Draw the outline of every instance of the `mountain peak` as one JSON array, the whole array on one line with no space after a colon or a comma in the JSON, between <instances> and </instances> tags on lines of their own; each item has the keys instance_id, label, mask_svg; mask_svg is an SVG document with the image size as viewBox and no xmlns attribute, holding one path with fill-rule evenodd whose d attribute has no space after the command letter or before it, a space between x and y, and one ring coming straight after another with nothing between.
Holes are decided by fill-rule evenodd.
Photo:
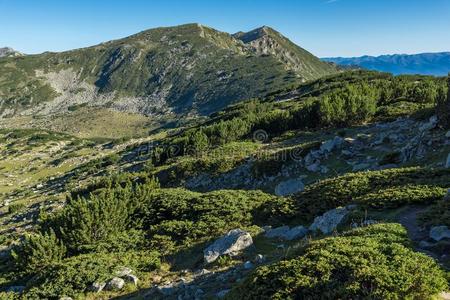
<instances>
[{"instance_id":1,"label":"mountain peak","mask_svg":"<svg viewBox=\"0 0 450 300\"><path fill-rule=\"evenodd\" d=\"M12 57L23 56L23 54L17 51L12 48L8 47L2 47L4 48L0 48L0 58L3 57Z\"/></svg>"}]
</instances>

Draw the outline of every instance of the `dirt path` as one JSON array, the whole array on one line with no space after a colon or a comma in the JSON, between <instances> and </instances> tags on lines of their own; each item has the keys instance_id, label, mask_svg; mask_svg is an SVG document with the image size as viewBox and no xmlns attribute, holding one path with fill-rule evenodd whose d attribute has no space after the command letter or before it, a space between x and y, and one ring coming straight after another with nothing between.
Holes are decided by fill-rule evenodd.
<instances>
[{"instance_id":1,"label":"dirt path","mask_svg":"<svg viewBox=\"0 0 450 300\"><path fill-rule=\"evenodd\" d=\"M419 206L411 206L400 213L397 217L397 221L404 226L407 230L409 238L414 242L414 246L416 250L425 254L433 258L441 263L441 256L431 251L424 249L419 246L420 241L424 241L428 239L428 232L423 228L419 226L417 218L419 214L425 211L427 207Z\"/></svg>"}]
</instances>

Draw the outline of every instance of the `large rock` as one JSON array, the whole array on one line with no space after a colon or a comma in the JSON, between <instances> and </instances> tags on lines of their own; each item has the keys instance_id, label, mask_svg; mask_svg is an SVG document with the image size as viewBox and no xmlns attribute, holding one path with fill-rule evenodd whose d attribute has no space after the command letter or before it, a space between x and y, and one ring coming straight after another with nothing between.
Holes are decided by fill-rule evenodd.
<instances>
[{"instance_id":1,"label":"large rock","mask_svg":"<svg viewBox=\"0 0 450 300\"><path fill-rule=\"evenodd\" d=\"M287 226L282 226L272 229L270 229L266 231L265 236L269 238L278 238L286 240L293 240L302 238L306 235L308 231L309 230L302 226L297 226L292 228L292 229Z\"/></svg>"},{"instance_id":2,"label":"large rock","mask_svg":"<svg viewBox=\"0 0 450 300\"><path fill-rule=\"evenodd\" d=\"M223 255L227 255L234 256L240 252L253 245L253 241L251 235L247 232L240 229L236 229L230 231L224 236L217 240L212 244L204 250L204 258L205 262L209 263L213 262L218 258Z\"/></svg>"},{"instance_id":3,"label":"large rock","mask_svg":"<svg viewBox=\"0 0 450 300\"><path fill-rule=\"evenodd\" d=\"M116 291L120 290L124 287L125 283L125 282L122 278L114 277L106 284L105 290L112 291Z\"/></svg>"},{"instance_id":4,"label":"large rock","mask_svg":"<svg viewBox=\"0 0 450 300\"><path fill-rule=\"evenodd\" d=\"M285 181L281 182L276 186L275 190L275 194L278 196L285 196L294 194L303 191L305 186L301 179L292 179Z\"/></svg>"},{"instance_id":5,"label":"large rock","mask_svg":"<svg viewBox=\"0 0 450 300\"><path fill-rule=\"evenodd\" d=\"M324 234L328 234L332 233L354 207L352 206L348 206L346 207L342 207L331 210L325 213L321 216L316 217L311 225L310 224L309 230L315 232L319 231Z\"/></svg>"},{"instance_id":6,"label":"large rock","mask_svg":"<svg viewBox=\"0 0 450 300\"><path fill-rule=\"evenodd\" d=\"M437 227L432 227L429 234L430 238L431 238L436 241L439 241L445 238L449 238L450 240L450 229L446 226L435 226Z\"/></svg>"},{"instance_id":7,"label":"large rock","mask_svg":"<svg viewBox=\"0 0 450 300\"><path fill-rule=\"evenodd\" d=\"M88 289L88 291L93 292L99 293L100 292L105 288L106 284L105 282L94 282Z\"/></svg>"}]
</instances>

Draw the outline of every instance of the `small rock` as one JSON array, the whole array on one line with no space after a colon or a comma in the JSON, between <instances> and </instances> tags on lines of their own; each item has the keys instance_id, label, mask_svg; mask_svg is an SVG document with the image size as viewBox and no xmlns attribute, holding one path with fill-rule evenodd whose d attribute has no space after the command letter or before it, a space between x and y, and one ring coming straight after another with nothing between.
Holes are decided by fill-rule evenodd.
<instances>
[{"instance_id":1,"label":"small rock","mask_svg":"<svg viewBox=\"0 0 450 300\"><path fill-rule=\"evenodd\" d=\"M295 227L294 227L290 230L287 233L285 237L286 240L293 240L303 238L308 233L308 229L302 226L297 226Z\"/></svg>"},{"instance_id":2,"label":"small rock","mask_svg":"<svg viewBox=\"0 0 450 300\"><path fill-rule=\"evenodd\" d=\"M244 269L248 270L253 268L254 266L252 262L250 261L246 261L243 266L244 268Z\"/></svg>"},{"instance_id":3,"label":"small rock","mask_svg":"<svg viewBox=\"0 0 450 300\"><path fill-rule=\"evenodd\" d=\"M127 282L133 283L136 287L138 284L138 282L139 280L137 276L131 274L127 274L127 275L121 277Z\"/></svg>"},{"instance_id":4,"label":"small rock","mask_svg":"<svg viewBox=\"0 0 450 300\"><path fill-rule=\"evenodd\" d=\"M315 217L313 224L309 228L309 230L314 232L319 231L324 234L328 234L332 233L348 214L352 208L346 207L342 208L337 208L329 211L325 213L321 216Z\"/></svg>"},{"instance_id":5,"label":"small rock","mask_svg":"<svg viewBox=\"0 0 450 300\"><path fill-rule=\"evenodd\" d=\"M450 138L450 130L448 131L447 132L445 135L446 138Z\"/></svg>"},{"instance_id":6,"label":"small rock","mask_svg":"<svg viewBox=\"0 0 450 300\"><path fill-rule=\"evenodd\" d=\"M254 262L258 264L260 264L264 262L265 258L262 254L257 254L254 259Z\"/></svg>"},{"instance_id":7,"label":"small rock","mask_svg":"<svg viewBox=\"0 0 450 300\"><path fill-rule=\"evenodd\" d=\"M230 231L224 236L217 240L212 244L204 250L204 260L208 263L214 262L218 258L223 255L227 255L234 256L240 252L253 245L253 241L251 235L247 232L240 229L236 229Z\"/></svg>"},{"instance_id":8,"label":"small rock","mask_svg":"<svg viewBox=\"0 0 450 300\"><path fill-rule=\"evenodd\" d=\"M275 190L275 194L278 196L285 196L294 194L303 191L305 186L301 179L292 179L285 181L281 182L276 186Z\"/></svg>"},{"instance_id":9,"label":"small rock","mask_svg":"<svg viewBox=\"0 0 450 300\"><path fill-rule=\"evenodd\" d=\"M73 300L71 297L63 296L64 297L60 297L59 300Z\"/></svg>"},{"instance_id":10,"label":"small rock","mask_svg":"<svg viewBox=\"0 0 450 300\"><path fill-rule=\"evenodd\" d=\"M445 238L450 238L450 229L446 226L435 226L430 229L430 233L429 234L430 238L431 238L436 241L439 241Z\"/></svg>"},{"instance_id":11,"label":"small rock","mask_svg":"<svg viewBox=\"0 0 450 300\"><path fill-rule=\"evenodd\" d=\"M437 116L432 116L427 123L426 123L419 127L419 131L422 132L427 131L433 129L437 126L438 122L438 120Z\"/></svg>"},{"instance_id":12,"label":"small rock","mask_svg":"<svg viewBox=\"0 0 450 300\"><path fill-rule=\"evenodd\" d=\"M341 137L337 136L334 139L326 141L321 145L320 150L323 152L332 152L334 149L342 144L344 140Z\"/></svg>"},{"instance_id":13,"label":"small rock","mask_svg":"<svg viewBox=\"0 0 450 300\"><path fill-rule=\"evenodd\" d=\"M125 282L122 278L114 277L106 284L105 289L105 290L112 291L116 291L120 290L124 287L125 283Z\"/></svg>"},{"instance_id":14,"label":"small rock","mask_svg":"<svg viewBox=\"0 0 450 300\"><path fill-rule=\"evenodd\" d=\"M100 292L105 288L106 284L105 282L96 282L92 284L88 289L88 291L95 292L99 293Z\"/></svg>"},{"instance_id":15,"label":"small rock","mask_svg":"<svg viewBox=\"0 0 450 300\"><path fill-rule=\"evenodd\" d=\"M216 293L216 297L219 298L224 298L226 295L227 294L230 292L230 289L225 289L227 290L218 291L220 292Z\"/></svg>"},{"instance_id":16,"label":"small rock","mask_svg":"<svg viewBox=\"0 0 450 300\"><path fill-rule=\"evenodd\" d=\"M207 275L212 273L212 272L206 269L203 269L196 271L194 274L195 277L198 277Z\"/></svg>"},{"instance_id":17,"label":"small rock","mask_svg":"<svg viewBox=\"0 0 450 300\"><path fill-rule=\"evenodd\" d=\"M289 226L283 226L272 229L271 229L265 232L265 236L269 238L284 238L290 230Z\"/></svg>"}]
</instances>

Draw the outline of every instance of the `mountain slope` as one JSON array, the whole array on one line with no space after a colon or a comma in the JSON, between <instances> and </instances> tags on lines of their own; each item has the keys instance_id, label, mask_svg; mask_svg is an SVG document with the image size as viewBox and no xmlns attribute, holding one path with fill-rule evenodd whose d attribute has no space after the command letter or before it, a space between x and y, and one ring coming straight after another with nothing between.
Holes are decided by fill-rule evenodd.
<instances>
[{"instance_id":1,"label":"mountain slope","mask_svg":"<svg viewBox=\"0 0 450 300\"><path fill-rule=\"evenodd\" d=\"M281 88L293 83L316 78L335 71L334 67L323 62L268 28L267 42L278 40L276 48L268 54L260 53L253 44L247 44L228 34L197 24L187 24L182 26L152 29L121 39L100 44L96 46L59 53L47 53L16 58L5 58L0 61L0 115L6 117L21 115L53 115L67 112L74 105L86 104L92 107L108 108L119 111L151 115L185 114L194 113L207 114L222 108L233 102L261 95L275 89Z\"/></svg>"},{"instance_id":2,"label":"mountain slope","mask_svg":"<svg viewBox=\"0 0 450 300\"><path fill-rule=\"evenodd\" d=\"M0 58L5 57L15 57L22 56L23 54L9 47L2 47L4 48L0 48Z\"/></svg>"},{"instance_id":3,"label":"mountain slope","mask_svg":"<svg viewBox=\"0 0 450 300\"><path fill-rule=\"evenodd\" d=\"M331 62L345 66L358 66L366 69L393 73L394 75L405 74L418 74L440 76L444 76L448 74L450 70L450 52L444 52L440 53L426 53L411 55L398 54L392 55L384 55L376 57L368 56L344 58L343 57L323 58L322 61Z\"/></svg>"}]
</instances>

